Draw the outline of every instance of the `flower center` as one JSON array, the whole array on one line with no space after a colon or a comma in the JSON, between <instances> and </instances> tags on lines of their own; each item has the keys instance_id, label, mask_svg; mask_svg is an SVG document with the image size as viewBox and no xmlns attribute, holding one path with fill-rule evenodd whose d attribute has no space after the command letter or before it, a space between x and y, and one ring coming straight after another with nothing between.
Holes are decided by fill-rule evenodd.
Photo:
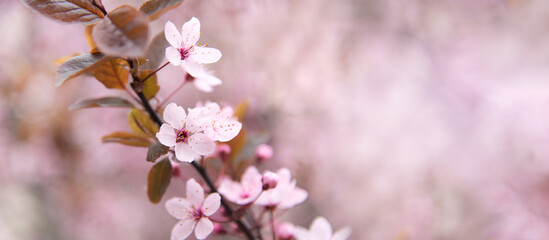
<instances>
[{"instance_id":1,"label":"flower center","mask_svg":"<svg viewBox=\"0 0 549 240\"><path fill-rule=\"evenodd\" d=\"M191 215L192 219L194 219L196 221L197 221L201 218L203 217L203 213L201 209L200 208L198 209L193 209L192 216Z\"/></svg>"},{"instance_id":2,"label":"flower center","mask_svg":"<svg viewBox=\"0 0 549 240\"><path fill-rule=\"evenodd\" d=\"M190 53L194 46L193 47L187 48L182 48L178 49L180 53L181 57L181 60L185 60L190 54Z\"/></svg>"},{"instance_id":3,"label":"flower center","mask_svg":"<svg viewBox=\"0 0 549 240\"><path fill-rule=\"evenodd\" d=\"M186 142L189 136L188 130L187 132L185 129L182 129L177 131L176 143L182 142Z\"/></svg>"}]
</instances>

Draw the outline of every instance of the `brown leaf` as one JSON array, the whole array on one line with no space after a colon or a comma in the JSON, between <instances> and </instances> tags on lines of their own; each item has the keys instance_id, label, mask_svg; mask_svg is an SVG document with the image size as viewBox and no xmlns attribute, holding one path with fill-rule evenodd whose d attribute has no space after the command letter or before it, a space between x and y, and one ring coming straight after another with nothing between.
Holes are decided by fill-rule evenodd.
<instances>
[{"instance_id":1,"label":"brown leaf","mask_svg":"<svg viewBox=\"0 0 549 240\"><path fill-rule=\"evenodd\" d=\"M140 11L148 15L151 21L157 18L161 15L170 10L177 7L178 6L182 3L182 0L150 0L146 2L140 7Z\"/></svg>"},{"instance_id":2,"label":"brown leaf","mask_svg":"<svg viewBox=\"0 0 549 240\"><path fill-rule=\"evenodd\" d=\"M93 49L97 48L97 47L91 36L93 29L95 25L89 25L85 27L85 34L86 40L91 49Z\"/></svg>"},{"instance_id":3,"label":"brown leaf","mask_svg":"<svg viewBox=\"0 0 549 240\"><path fill-rule=\"evenodd\" d=\"M149 162L155 162L158 158L167 153L168 153L169 148L163 145L159 142L155 142L149 147L146 160Z\"/></svg>"},{"instance_id":4,"label":"brown leaf","mask_svg":"<svg viewBox=\"0 0 549 240\"><path fill-rule=\"evenodd\" d=\"M148 136L154 139L156 139L155 133L156 134L157 133L159 129L157 125L153 122L148 114L139 110L134 108L130 112L128 116L128 122L130 127L134 133L139 134L146 136Z\"/></svg>"},{"instance_id":5,"label":"brown leaf","mask_svg":"<svg viewBox=\"0 0 549 240\"><path fill-rule=\"evenodd\" d=\"M160 202L170 183L172 176L172 166L169 158L164 158L153 166L150 171L148 175L147 182L148 180L147 187L147 194L150 201L155 204Z\"/></svg>"},{"instance_id":6,"label":"brown leaf","mask_svg":"<svg viewBox=\"0 0 549 240\"><path fill-rule=\"evenodd\" d=\"M115 132L108 135L102 137L102 142L105 143L113 142L131 146L144 147L149 147L152 143L149 139L148 137L140 135L134 133L124 132Z\"/></svg>"},{"instance_id":7,"label":"brown leaf","mask_svg":"<svg viewBox=\"0 0 549 240\"><path fill-rule=\"evenodd\" d=\"M103 97L105 98L90 99L81 101L74 104L69 107L70 112L71 111L84 108L101 107L127 107L134 108L133 104L125 99L117 97Z\"/></svg>"},{"instance_id":8,"label":"brown leaf","mask_svg":"<svg viewBox=\"0 0 549 240\"><path fill-rule=\"evenodd\" d=\"M143 14L131 6L127 5L123 5L108 13L106 18L97 23L92 32L92 37L100 50L105 53L110 55L134 57L143 55L146 46L148 34L148 18Z\"/></svg>"},{"instance_id":9,"label":"brown leaf","mask_svg":"<svg viewBox=\"0 0 549 240\"><path fill-rule=\"evenodd\" d=\"M124 89L127 82L128 77L129 73L129 67L128 62L124 60L119 58L112 58L111 60L104 63L92 71L93 76L99 81L106 87L110 89L116 88L117 89Z\"/></svg>"},{"instance_id":10,"label":"brown leaf","mask_svg":"<svg viewBox=\"0 0 549 240\"><path fill-rule=\"evenodd\" d=\"M165 51L169 44L166 39L163 31L154 37L145 52L145 57L147 60L147 62L140 66L140 69L150 69L154 70L160 66L165 57Z\"/></svg>"},{"instance_id":11,"label":"brown leaf","mask_svg":"<svg viewBox=\"0 0 549 240\"><path fill-rule=\"evenodd\" d=\"M69 59L61 64L57 71L57 81L54 86L59 86L67 80L71 79L84 73L89 72L98 67L106 61L110 60L110 57L106 57L100 53L91 53L87 54L83 54Z\"/></svg>"},{"instance_id":12,"label":"brown leaf","mask_svg":"<svg viewBox=\"0 0 549 240\"><path fill-rule=\"evenodd\" d=\"M99 21L104 17L104 13L102 11L102 6L98 6L93 0L22 0L26 5L42 14L43 15L50 18L68 23L75 23L92 24Z\"/></svg>"}]
</instances>

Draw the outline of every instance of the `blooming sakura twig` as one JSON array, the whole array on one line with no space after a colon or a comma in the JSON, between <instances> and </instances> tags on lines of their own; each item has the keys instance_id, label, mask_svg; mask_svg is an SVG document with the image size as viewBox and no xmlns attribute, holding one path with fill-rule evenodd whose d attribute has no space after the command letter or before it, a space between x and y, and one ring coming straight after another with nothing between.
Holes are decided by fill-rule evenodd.
<instances>
[{"instance_id":1,"label":"blooming sakura twig","mask_svg":"<svg viewBox=\"0 0 549 240\"><path fill-rule=\"evenodd\" d=\"M185 198L175 197L167 200L164 205L169 214L180 221L172 228L171 240L187 239L193 232L196 239L204 239L213 234L228 234L250 240L263 238L263 234L270 232L273 240L346 240L351 234L350 228L345 228L333 233L329 222L323 217L316 218L309 229L297 227L290 223L277 221L279 216L307 199L309 194L303 189L299 188L289 169L283 168L275 172L266 170L262 173L253 164L259 164L273 157L272 146L262 144L256 147L255 158L237 163L242 169L231 168L240 150L230 148L243 139L237 137L244 127L231 106L220 107L217 103L211 102L186 109L173 102L167 105L159 118L159 109L186 83L192 81L199 91L212 92L214 87L223 84L221 80L208 72L203 65L216 62L223 56L218 49L197 45L200 35L200 21L194 17L184 23L180 32L173 23L168 21L164 29L165 44L151 42L147 48L149 22L157 17L170 7L179 4L182 0L148 0L139 10L126 4L107 12L100 0L95 0L90 4L77 5L57 0L22 0L31 8L46 16L64 22L89 25L90 52L69 59L59 67L56 85L85 73L92 75L108 88L122 89L141 106L139 107L121 97L110 97L87 100L90 106L111 106L131 108L128 120L132 132L116 132L103 137L103 142L113 142L140 147L148 147L146 160L154 163L148 175L147 194L152 203L159 203L172 178L179 178L187 183ZM159 88L156 73L169 64L181 67L186 73L184 82L153 109L149 100L156 99ZM182 176L179 165L191 165L200 174L201 181ZM217 146L217 155L222 161L220 169L207 169L206 161L215 161L215 157L207 157L213 154ZM217 171L216 185L208 175L208 171ZM168 62L159 67L162 60L162 52ZM245 168L244 173L240 176L233 175ZM129 91L128 84L134 92Z\"/></svg>"}]
</instances>

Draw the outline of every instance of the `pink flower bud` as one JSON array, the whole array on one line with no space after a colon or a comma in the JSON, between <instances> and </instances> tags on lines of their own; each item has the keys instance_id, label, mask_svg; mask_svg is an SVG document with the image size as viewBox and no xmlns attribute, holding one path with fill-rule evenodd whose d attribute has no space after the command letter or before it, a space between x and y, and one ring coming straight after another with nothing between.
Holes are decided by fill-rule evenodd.
<instances>
[{"instance_id":1,"label":"pink flower bud","mask_svg":"<svg viewBox=\"0 0 549 240\"><path fill-rule=\"evenodd\" d=\"M226 160L229 155L231 152L231 148L228 144L224 143L220 144L219 144L216 149L217 154L222 160Z\"/></svg>"},{"instance_id":2,"label":"pink flower bud","mask_svg":"<svg viewBox=\"0 0 549 240\"><path fill-rule=\"evenodd\" d=\"M222 234L226 234L227 232L223 225L218 223L214 223L213 234L221 235Z\"/></svg>"},{"instance_id":3,"label":"pink flower bud","mask_svg":"<svg viewBox=\"0 0 549 240\"><path fill-rule=\"evenodd\" d=\"M280 224L278 224L276 228L276 232L279 240L291 240L295 239L294 234L295 236L295 230L296 230L294 225L290 223L286 222Z\"/></svg>"},{"instance_id":4,"label":"pink flower bud","mask_svg":"<svg viewBox=\"0 0 549 240\"><path fill-rule=\"evenodd\" d=\"M266 190L271 189L276 187L278 182L278 176L276 173L269 171L268 171L263 174L262 179L263 186L263 190Z\"/></svg>"},{"instance_id":5,"label":"pink flower bud","mask_svg":"<svg viewBox=\"0 0 549 240\"><path fill-rule=\"evenodd\" d=\"M175 178L177 178L181 176L181 170L179 166L181 165L178 163L174 163L173 161L171 162L172 166L172 176Z\"/></svg>"},{"instance_id":6,"label":"pink flower bud","mask_svg":"<svg viewBox=\"0 0 549 240\"><path fill-rule=\"evenodd\" d=\"M273 151L272 147L266 144L260 144L256 149L255 154L257 161L261 162L270 159L273 155Z\"/></svg>"}]
</instances>

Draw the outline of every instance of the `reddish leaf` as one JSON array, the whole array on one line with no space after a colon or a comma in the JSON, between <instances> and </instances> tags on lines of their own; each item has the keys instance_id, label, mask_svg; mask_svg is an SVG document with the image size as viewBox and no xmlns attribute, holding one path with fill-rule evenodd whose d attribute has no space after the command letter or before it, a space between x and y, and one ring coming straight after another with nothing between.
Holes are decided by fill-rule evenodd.
<instances>
[{"instance_id":1,"label":"reddish leaf","mask_svg":"<svg viewBox=\"0 0 549 240\"><path fill-rule=\"evenodd\" d=\"M59 86L68 80L80 75L91 71L96 68L100 66L106 61L108 61L111 57L106 57L100 53L91 53L87 54L83 54L69 59L61 64L57 71L57 81L54 86Z\"/></svg>"},{"instance_id":2,"label":"reddish leaf","mask_svg":"<svg viewBox=\"0 0 549 240\"><path fill-rule=\"evenodd\" d=\"M96 79L102 83L106 87L110 89L124 89L127 82L128 77L129 73L129 67L128 62L124 60L119 58L113 58L109 61L105 62L101 65L93 70L92 73Z\"/></svg>"},{"instance_id":3,"label":"reddish leaf","mask_svg":"<svg viewBox=\"0 0 549 240\"><path fill-rule=\"evenodd\" d=\"M151 169L148 175L147 194L150 201L155 204L160 202L170 183L172 176L172 167L169 158L164 158L164 159L155 164Z\"/></svg>"},{"instance_id":4,"label":"reddish leaf","mask_svg":"<svg viewBox=\"0 0 549 240\"><path fill-rule=\"evenodd\" d=\"M104 16L102 9L102 5L98 5L92 0L26 0L22 0L26 5L42 14L43 15L50 18L68 23L75 23L92 24L101 20Z\"/></svg>"},{"instance_id":5,"label":"reddish leaf","mask_svg":"<svg viewBox=\"0 0 549 240\"><path fill-rule=\"evenodd\" d=\"M149 16L150 20L153 20L157 18L161 15L168 11L178 6L182 3L182 0L150 0L146 2L140 7L140 11L144 13Z\"/></svg>"},{"instance_id":6,"label":"reddish leaf","mask_svg":"<svg viewBox=\"0 0 549 240\"><path fill-rule=\"evenodd\" d=\"M76 103L70 106L69 109L71 111L84 108L101 107L134 107L133 104L125 99L117 97L103 97L105 98L92 99L84 100Z\"/></svg>"},{"instance_id":7,"label":"reddish leaf","mask_svg":"<svg viewBox=\"0 0 549 240\"><path fill-rule=\"evenodd\" d=\"M122 144L131 146L144 147L149 147L152 143L149 139L148 137L140 135L134 133L124 132L115 132L110 134L103 137L102 138L102 142L105 143L114 142Z\"/></svg>"},{"instance_id":8,"label":"reddish leaf","mask_svg":"<svg viewBox=\"0 0 549 240\"><path fill-rule=\"evenodd\" d=\"M146 160L149 162L154 162L160 157L168 153L169 148L163 145L159 142L155 142L149 147Z\"/></svg>"}]
</instances>

